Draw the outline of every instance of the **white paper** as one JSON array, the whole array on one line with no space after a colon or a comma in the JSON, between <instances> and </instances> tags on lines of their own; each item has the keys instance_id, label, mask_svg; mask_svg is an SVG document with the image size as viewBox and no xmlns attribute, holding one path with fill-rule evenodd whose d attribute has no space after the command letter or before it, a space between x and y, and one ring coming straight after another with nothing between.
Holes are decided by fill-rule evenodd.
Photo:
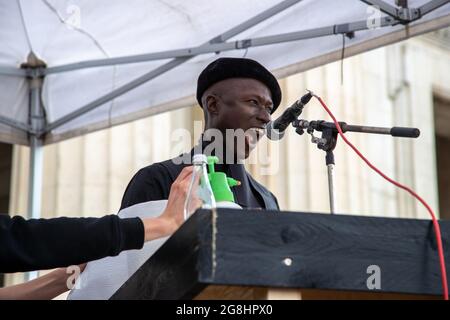
<instances>
[{"instance_id":1,"label":"white paper","mask_svg":"<svg viewBox=\"0 0 450 320\"><path fill-rule=\"evenodd\" d=\"M125 251L114 257L108 257L88 263L84 271L78 279L74 289L71 290L67 299L71 300L90 299L109 299L122 285L143 263L157 251L168 238L167 237L144 243L143 249ZM142 203L123 209L118 214L120 218L125 218L138 217L142 218L159 216L166 207L167 200L162 200L158 201L153 201Z\"/></svg>"}]
</instances>

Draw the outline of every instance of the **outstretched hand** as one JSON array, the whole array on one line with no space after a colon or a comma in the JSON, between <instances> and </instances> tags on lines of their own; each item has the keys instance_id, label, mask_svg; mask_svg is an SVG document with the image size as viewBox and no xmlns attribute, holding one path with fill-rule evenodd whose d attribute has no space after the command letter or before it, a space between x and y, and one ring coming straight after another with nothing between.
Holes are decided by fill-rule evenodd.
<instances>
[{"instance_id":1,"label":"outstretched hand","mask_svg":"<svg viewBox=\"0 0 450 320\"><path fill-rule=\"evenodd\" d=\"M162 214L157 218L150 218L144 219L145 233L145 241L147 241L162 237L167 236L175 232L181 225L184 221L184 207L186 199L187 198L192 177L193 170L193 166L183 168L176 180L173 183L171 187L167 205ZM198 208L201 206L201 201L198 197L196 192L193 192L194 198L193 197L191 207ZM196 177L195 187L199 181L199 177Z\"/></svg>"}]
</instances>

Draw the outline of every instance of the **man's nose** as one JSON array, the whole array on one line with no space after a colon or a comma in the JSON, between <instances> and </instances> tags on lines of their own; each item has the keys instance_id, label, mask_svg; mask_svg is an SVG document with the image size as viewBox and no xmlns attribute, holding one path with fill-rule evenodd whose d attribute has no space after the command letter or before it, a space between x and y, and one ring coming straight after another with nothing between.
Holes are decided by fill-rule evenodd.
<instances>
[{"instance_id":1,"label":"man's nose","mask_svg":"<svg viewBox=\"0 0 450 320\"><path fill-rule=\"evenodd\" d=\"M258 120L262 122L265 125L269 122L271 121L271 117L270 113L266 110L262 110L258 115Z\"/></svg>"}]
</instances>

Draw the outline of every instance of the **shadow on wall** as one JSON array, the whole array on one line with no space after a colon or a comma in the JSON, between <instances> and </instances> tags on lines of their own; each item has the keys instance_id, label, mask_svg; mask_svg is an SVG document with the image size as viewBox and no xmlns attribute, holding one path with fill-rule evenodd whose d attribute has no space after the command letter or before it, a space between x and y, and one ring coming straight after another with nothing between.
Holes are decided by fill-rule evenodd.
<instances>
[{"instance_id":1,"label":"shadow on wall","mask_svg":"<svg viewBox=\"0 0 450 320\"><path fill-rule=\"evenodd\" d=\"M439 215L441 219L450 219L450 166L448 165L450 162L450 126L447 125L450 123L450 99L443 98L435 95L434 98L434 112L436 151L436 162L438 186L439 204Z\"/></svg>"},{"instance_id":2,"label":"shadow on wall","mask_svg":"<svg viewBox=\"0 0 450 320\"><path fill-rule=\"evenodd\" d=\"M11 180L12 162L12 151L13 145L9 144L0 143L0 214L9 214L10 186ZM0 288L4 283L4 278L3 274L0 274Z\"/></svg>"}]
</instances>

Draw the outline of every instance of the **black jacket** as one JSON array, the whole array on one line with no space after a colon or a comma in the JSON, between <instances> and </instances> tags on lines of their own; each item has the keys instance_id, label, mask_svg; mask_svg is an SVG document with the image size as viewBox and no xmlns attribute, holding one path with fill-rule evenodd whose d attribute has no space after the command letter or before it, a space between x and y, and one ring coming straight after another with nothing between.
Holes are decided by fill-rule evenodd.
<instances>
[{"instance_id":1,"label":"black jacket","mask_svg":"<svg viewBox=\"0 0 450 320\"><path fill-rule=\"evenodd\" d=\"M144 227L142 221L138 218L121 219L116 215L111 215L100 218L70 218L36 219L26 220L19 216L11 217L7 215L0 214L0 273L19 272L48 269L75 265L109 256L114 256L125 250L142 248L144 241Z\"/></svg>"}]
</instances>

